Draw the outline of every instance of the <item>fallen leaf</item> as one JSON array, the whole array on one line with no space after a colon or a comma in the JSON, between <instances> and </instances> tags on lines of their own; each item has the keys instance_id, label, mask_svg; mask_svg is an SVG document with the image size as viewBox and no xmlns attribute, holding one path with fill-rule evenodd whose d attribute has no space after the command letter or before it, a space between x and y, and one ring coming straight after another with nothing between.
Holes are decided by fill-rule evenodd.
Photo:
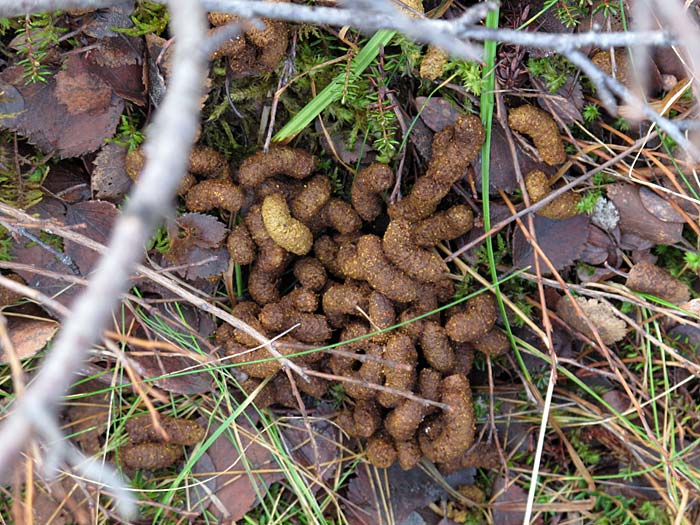
<instances>
[{"instance_id":1,"label":"fallen leaf","mask_svg":"<svg viewBox=\"0 0 700 525\"><path fill-rule=\"evenodd\" d=\"M75 227L80 226L80 233L93 240L103 244L107 243L113 225L119 214L118 209L110 202L93 200L75 204L68 208L66 218L66 225ZM99 259L100 254L82 245L67 239L64 248L65 252L78 267L84 276L90 273Z\"/></svg>"},{"instance_id":2,"label":"fallen leaf","mask_svg":"<svg viewBox=\"0 0 700 525\"><path fill-rule=\"evenodd\" d=\"M607 186L607 194L618 210L620 218L619 226L623 233L631 233L656 244L671 245L681 241L683 228L683 222L667 222L658 218L655 214L650 212L644 204L640 195L640 188L635 185L623 183L617 183ZM651 198L647 198L647 202L651 202ZM658 200L653 203L658 206Z\"/></svg>"},{"instance_id":3,"label":"fallen leaf","mask_svg":"<svg viewBox=\"0 0 700 525\"><path fill-rule=\"evenodd\" d=\"M338 467L341 454L341 445L339 441L339 429L328 420L318 419L310 422L311 436L302 418L283 418L279 420L281 433L288 444L288 448L297 462L301 465L314 470L316 477L319 473L314 469L318 464L321 479L325 481L334 475ZM316 488L320 488L320 484L315 484ZM315 447L312 443L312 438L315 442Z\"/></svg>"},{"instance_id":4,"label":"fallen leaf","mask_svg":"<svg viewBox=\"0 0 700 525\"><path fill-rule=\"evenodd\" d=\"M63 280L55 279L46 275L42 275L41 270L63 274L74 275L73 270L44 248L26 239L22 238L14 243L11 249L11 254L14 259L32 267L37 271L31 271L20 269L15 270L25 281L27 285L56 300L65 306L69 306L82 289L82 287Z\"/></svg>"},{"instance_id":5,"label":"fallen leaf","mask_svg":"<svg viewBox=\"0 0 700 525\"><path fill-rule=\"evenodd\" d=\"M142 39L122 35L117 37L101 39L97 44L97 48L86 55L87 67L89 72L99 78L108 85L117 95L138 105L143 106L146 101L145 85L143 79L144 47Z\"/></svg>"},{"instance_id":6,"label":"fallen leaf","mask_svg":"<svg viewBox=\"0 0 700 525\"><path fill-rule=\"evenodd\" d=\"M639 187L639 193L640 199L647 211L663 222L686 223L682 215L674 209L671 203L648 188L644 187Z\"/></svg>"},{"instance_id":7,"label":"fallen leaf","mask_svg":"<svg viewBox=\"0 0 700 525\"><path fill-rule=\"evenodd\" d=\"M434 132L438 132L446 127L454 124L461 114L453 104L441 97L416 97L415 102L416 110L420 112L420 117L424 124Z\"/></svg>"},{"instance_id":8,"label":"fallen leaf","mask_svg":"<svg viewBox=\"0 0 700 525\"><path fill-rule=\"evenodd\" d=\"M112 90L109 85L96 75L90 73L83 60L77 55L69 55L64 64L64 69L55 74L55 94L57 101L66 106L70 114L92 113L100 111L108 105L112 98Z\"/></svg>"},{"instance_id":9,"label":"fallen leaf","mask_svg":"<svg viewBox=\"0 0 700 525\"><path fill-rule=\"evenodd\" d=\"M170 264L180 267L176 272L188 279L206 278L222 273L228 267L229 255L227 250L221 246L228 231L225 225L212 216L195 213L188 213L177 218L177 232L173 229L169 232L171 241L170 250L165 254L165 258ZM208 259L213 259L205 264L197 264Z\"/></svg>"},{"instance_id":10,"label":"fallen leaf","mask_svg":"<svg viewBox=\"0 0 700 525\"><path fill-rule=\"evenodd\" d=\"M123 37L123 33L119 33L113 30L119 28L125 29L134 27L130 16L134 9L134 0L126 0L117 4L104 9L95 10L87 14L84 19L81 28L83 33L97 39L103 39L109 37Z\"/></svg>"},{"instance_id":11,"label":"fallen leaf","mask_svg":"<svg viewBox=\"0 0 700 525\"><path fill-rule=\"evenodd\" d=\"M493 487L494 494L497 494L493 502L493 523L500 525L522 525L524 518L524 514L527 498L526 492L520 487L514 484L512 477L510 486L505 487L505 479L500 475L495 481ZM536 525L542 523L541 517L534 519L531 523Z\"/></svg>"},{"instance_id":12,"label":"fallen leaf","mask_svg":"<svg viewBox=\"0 0 700 525\"><path fill-rule=\"evenodd\" d=\"M490 154L489 185L496 194L498 189L511 193L519 187L514 168L515 162L505 132L501 126L495 124L492 128L492 138ZM540 170L547 174L552 174L551 168L531 158L522 148L518 142L514 141L515 150L517 155L517 162L523 176L534 170ZM481 188L481 161L479 158L476 177L477 188Z\"/></svg>"},{"instance_id":13,"label":"fallen leaf","mask_svg":"<svg viewBox=\"0 0 700 525\"><path fill-rule=\"evenodd\" d=\"M218 519L223 519L227 523L236 523L259 503L258 495L263 498L271 484L284 478L268 447L264 445L266 438L260 431L246 423L237 422L237 444L231 441L236 438L233 431L224 433L215 440L206 452L207 458L196 463L194 471L200 473L198 480L203 481L206 488L200 486L199 492L204 496L203 500L194 500L192 510L199 510L204 506Z\"/></svg>"},{"instance_id":14,"label":"fallen leaf","mask_svg":"<svg viewBox=\"0 0 700 525\"><path fill-rule=\"evenodd\" d=\"M9 67L0 74L0 82L14 86L24 99L24 109L20 114L3 115L0 122L3 127L16 131L30 142L46 153L56 151L61 158L79 156L96 150L101 147L105 139L112 136L115 131L124 106L123 100L114 94L106 95L105 89L110 89L105 83L89 74L82 74L84 66L82 61L78 62L77 55L71 55L66 63L73 64L71 69L72 75L79 75L80 83L72 82L68 79L62 81L61 99L70 103L69 108L60 101L57 95L57 78L65 78L67 75L51 77L46 83L37 83L25 84L23 77L24 70L22 66ZM81 102L79 96L70 97L70 88L82 94L87 94L87 100ZM96 93L91 93L93 79L97 85Z\"/></svg>"},{"instance_id":15,"label":"fallen leaf","mask_svg":"<svg viewBox=\"0 0 700 525\"><path fill-rule=\"evenodd\" d=\"M8 317L7 328L10 340L19 359L24 359L32 356L42 349L48 344L59 328L58 322L14 316ZM7 363L7 356L3 348L0 357L0 363Z\"/></svg>"},{"instance_id":16,"label":"fallen leaf","mask_svg":"<svg viewBox=\"0 0 700 525\"><path fill-rule=\"evenodd\" d=\"M584 250L585 244L588 238L589 218L584 215L579 215L566 219L550 219L536 214L533 219L536 238L539 246L552 263L556 269L562 269L572 264L580 258ZM518 227L514 233L512 242L513 264L516 268L534 267L534 250ZM545 265L541 263L542 273L551 273Z\"/></svg>"},{"instance_id":17,"label":"fallen leaf","mask_svg":"<svg viewBox=\"0 0 700 525\"><path fill-rule=\"evenodd\" d=\"M572 77L567 80L564 85L553 94L549 90L542 79L530 75L530 79L539 92L538 97L538 103L547 112L558 117L565 125L569 126L577 122L583 122L583 117L581 112L584 102L583 92L579 81Z\"/></svg>"},{"instance_id":18,"label":"fallen leaf","mask_svg":"<svg viewBox=\"0 0 700 525\"><path fill-rule=\"evenodd\" d=\"M420 118L414 121L413 127L410 132L409 138L411 143L422 160L426 163L430 161L432 154L432 144L433 134Z\"/></svg>"},{"instance_id":19,"label":"fallen leaf","mask_svg":"<svg viewBox=\"0 0 700 525\"><path fill-rule=\"evenodd\" d=\"M114 143L107 143L100 151L97 155L94 161L94 169L91 175L91 189L96 199L102 199L115 202L119 201L127 194L133 183L127 174L125 169L124 162L127 150L127 147Z\"/></svg>"},{"instance_id":20,"label":"fallen leaf","mask_svg":"<svg viewBox=\"0 0 700 525\"><path fill-rule=\"evenodd\" d=\"M446 496L445 488L419 468L404 471L396 464L386 470L378 471L365 463L357 469L357 476L350 481L348 492L349 504L344 504L345 510L349 525L386 525L403 522L416 510L424 508L432 502ZM453 487L464 484L473 484L474 469L463 469L445 477L446 482ZM387 494L392 495L389 502L383 501ZM385 485L384 480L388 480L388 487L379 485ZM389 504L392 509L386 509ZM371 468L375 473L370 473Z\"/></svg>"},{"instance_id":21,"label":"fallen leaf","mask_svg":"<svg viewBox=\"0 0 700 525\"><path fill-rule=\"evenodd\" d=\"M105 390L105 385L96 380L92 379L77 384L71 391L72 398L68 402L67 417L71 424L71 431L72 439L78 443L87 456L92 456L98 453L102 447L101 437L107 428L110 411L110 393Z\"/></svg>"},{"instance_id":22,"label":"fallen leaf","mask_svg":"<svg viewBox=\"0 0 700 525\"><path fill-rule=\"evenodd\" d=\"M202 369L202 365L200 361L181 355L164 354L156 351L151 353L140 353L128 352L129 357L137 364L137 371L143 378L152 380L155 385L167 391L182 394L196 394L210 392L215 386L210 372Z\"/></svg>"},{"instance_id":23,"label":"fallen leaf","mask_svg":"<svg viewBox=\"0 0 700 525\"><path fill-rule=\"evenodd\" d=\"M74 203L84 201L91 198L91 194L89 180L83 168L78 162L67 160L52 166L47 176L42 185L44 189L54 196L67 203Z\"/></svg>"}]
</instances>

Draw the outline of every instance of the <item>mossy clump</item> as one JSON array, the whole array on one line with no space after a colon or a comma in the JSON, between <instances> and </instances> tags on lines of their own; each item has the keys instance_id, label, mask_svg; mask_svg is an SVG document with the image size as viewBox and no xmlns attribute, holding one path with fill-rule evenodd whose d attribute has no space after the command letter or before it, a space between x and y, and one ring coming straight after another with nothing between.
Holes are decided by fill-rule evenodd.
<instances>
[{"instance_id":1,"label":"mossy clump","mask_svg":"<svg viewBox=\"0 0 700 525\"><path fill-rule=\"evenodd\" d=\"M566 159L566 154L557 124L549 114L542 110L530 105L523 105L509 111L508 121L511 128L516 131L531 137L540 156L546 164L553 166L564 163Z\"/></svg>"}]
</instances>

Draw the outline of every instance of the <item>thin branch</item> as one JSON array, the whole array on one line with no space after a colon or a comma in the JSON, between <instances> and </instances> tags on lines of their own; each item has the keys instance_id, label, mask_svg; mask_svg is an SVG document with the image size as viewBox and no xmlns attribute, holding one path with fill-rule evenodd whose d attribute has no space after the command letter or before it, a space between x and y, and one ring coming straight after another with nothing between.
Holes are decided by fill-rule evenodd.
<instances>
[{"instance_id":1,"label":"thin branch","mask_svg":"<svg viewBox=\"0 0 700 525\"><path fill-rule=\"evenodd\" d=\"M88 286L75 302L71 316L67 319L41 369L26 393L14 403L13 411L0 428L0 441L3 445L0 455L0 470L5 470L18 458L32 431L41 431L54 425L55 413L62 395L67 391L91 345L98 340L129 281L130 272L143 256L143 247L169 206L187 166L188 154L195 137L198 115L198 104L206 74L207 58L201 45L206 33L205 14L197 2L186 0L170 0L172 30L177 39L173 61L173 75L163 104L154 120L153 129L146 146L148 161L124 213L115 226L107 256L102 257ZM24 11L37 9L37 2L20 1ZM71 2L62 2L63 8Z\"/></svg>"}]
</instances>

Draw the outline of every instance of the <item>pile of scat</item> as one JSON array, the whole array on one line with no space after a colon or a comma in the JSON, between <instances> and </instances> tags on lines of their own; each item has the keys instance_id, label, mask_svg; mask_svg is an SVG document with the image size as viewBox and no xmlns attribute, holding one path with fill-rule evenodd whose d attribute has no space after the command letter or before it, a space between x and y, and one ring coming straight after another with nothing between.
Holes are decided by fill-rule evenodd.
<instances>
[{"instance_id":1,"label":"pile of scat","mask_svg":"<svg viewBox=\"0 0 700 525\"><path fill-rule=\"evenodd\" d=\"M434 311L454 300L455 287L448 268L434 246L462 236L473 227L473 213L466 205L446 203L449 192L479 153L485 134L478 118L468 114L434 136L430 166L401 200L387 205L384 198L395 182L391 168L375 162L354 176L349 202L333 196L330 178L316 169L315 157L302 150L278 145L245 159L232 176L223 157L209 149L197 147L190 158L190 173L207 178L199 182L192 174L180 189L189 211L202 213L222 209L241 218L226 241L233 262L243 266L250 301L237 302L231 313L270 338L289 330L274 343L283 356L299 353L300 348L318 348L345 340L350 343L335 348L341 352L310 352L290 359L300 367L338 377L347 399L335 422L351 436L366 439L366 458L377 467L390 467L396 460L403 469L413 468L423 457L446 468L457 468L467 460L475 435L474 409L468 376L475 350L494 356L508 349L507 339L495 325L497 316L494 298L487 292L439 312ZM260 408L276 403L293 407L297 404L281 362L251 336L225 323L216 332L216 342L249 378L241 386L250 393L264 378L271 378L254 400ZM317 398L325 395L332 383L309 374L309 380L296 376L298 390ZM127 159L135 172L142 163L138 149Z\"/></svg>"}]
</instances>

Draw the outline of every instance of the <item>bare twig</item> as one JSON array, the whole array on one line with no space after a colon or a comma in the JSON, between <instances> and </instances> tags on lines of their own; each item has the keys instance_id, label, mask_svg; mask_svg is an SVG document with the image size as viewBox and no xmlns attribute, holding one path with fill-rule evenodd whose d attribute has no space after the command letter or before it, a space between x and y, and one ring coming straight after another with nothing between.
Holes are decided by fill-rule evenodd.
<instances>
[{"instance_id":1,"label":"bare twig","mask_svg":"<svg viewBox=\"0 0 700 525\"><path fill-rule=\"evenodd\" d=\"M173 61L173 76L164 102L154 121L153 131L146 146L149 160L122 217L118 220L110 243L109 256L102 257L87 288L76 301L72 314L64 324L41 370L25 394L15 402L13 411L0 428L0 440L4 445L0 453L0 469L6 469L17 458L32 431L50 431L55 427L54 414L61 396L69 387L89 348L99 337L122 293L126 289L131 270L143 255L143 247L174 196L180 180L184 174L189 150L194 140L197 125L198 105L206 72L207 58L201 46L206 30L204 13L198 3L187 0L170 0L172 29L177 38ZM37 9L37 2L21 1L23 11ZM63 1L62 7L73 3ZM54 443L52 448L59 449L59 444Z\"/></svg>"}]
</instances>

